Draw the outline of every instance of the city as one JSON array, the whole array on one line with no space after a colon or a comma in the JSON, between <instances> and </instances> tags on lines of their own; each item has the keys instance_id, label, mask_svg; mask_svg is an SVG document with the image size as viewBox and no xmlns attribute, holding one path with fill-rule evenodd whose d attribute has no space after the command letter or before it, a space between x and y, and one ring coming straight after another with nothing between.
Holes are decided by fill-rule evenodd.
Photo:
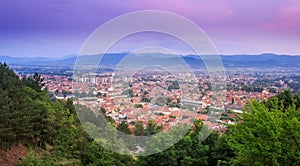
<instances>
[{"instance_id":1,"label":"city","mask_svg":"<svg viewBox=\"0 0 300 166\"><path fill-rule=\"evenodd\" d=\"M193 92L189 93L189 97L182 93L181 89L185 85L178 85L176 78L169 73L157 70L158 71L142 71L137 73L132 77L123 77L122 81L113 72L95 73L86 74L81 77L75 78L71 76L55 75L49 75L41 74L45 81L45 87L50 92L54 94L57 99L64 100L75 97L77 103L93 109L95 113L99 113L100 108L106 109L106 114L114 119L117 125L123 122L127 122L132 132L136 121L142 121L145 128L149 120L152 120L159 125L162 125L164 130L179 123L186 123L191 125L194 120L201 120L212 129L219 131L223 131L227 129L227 124L233 124L238 122L237 115L241 114L246 103L252 100L260 101L267 100L271 97L296 84L299 84L299 77L295 76L295 73L286 73L286 77L278 76L275 72L257 73L256 71L244 73L229 71L226 82L227 85L226 96L220 107L216 107L212 97L214 93L211 88L209 76L205 71L198 71L196 74L197 79L193 88ZM215 111L213 117L217 116L217 119L209 116ZM191 75L186 73L180 73L183 75ZM188 101L183 99L188 97ZM96 103L97 107L93 107ZM76 85L79 87L72 87Z\"/></svg>"}]
</instances>

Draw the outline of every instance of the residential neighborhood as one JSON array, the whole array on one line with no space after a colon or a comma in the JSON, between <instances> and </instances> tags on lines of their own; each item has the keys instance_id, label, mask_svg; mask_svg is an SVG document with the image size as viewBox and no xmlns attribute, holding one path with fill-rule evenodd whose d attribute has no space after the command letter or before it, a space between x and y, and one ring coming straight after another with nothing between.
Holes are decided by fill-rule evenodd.
<instances>
[{"instance_id":1,"label":"residential neighborhood","mask_svg":"<svg viewBox=\"0 0 300 166\"><path fill-rule=\"evenodd\" d=\"M228 76L226 82L227 89L214 89L210 83L209 75L204 72L196 72L195 78L191 78L194 74L186 73L179 73L179 78L165 71L139 71L133 76L129 76L125 73L103 72L105 73L90 73L77 77L42 75L45 79L48 91L55 93L57 99L66 99L75 97L74 101L91 109L97 114L100 108L105 108L107 116L109 116L115 121L117 125L123 122L127 123L130 129L133 129L136 122L141 121L145 128L149 120L153 121L157 124L162 126L163 130L167 130L171 127L176 125L185 123L191 125L193 124L194 120L201 120L206 125L213 130L222 131L226 130L228 124L233 124L238 122L237 116L243 112L242 108L249 100L258 100L256 101L266 100L275 95L274 90L270 93L270 89L275 87L277 92L281 91L281 87L271 86L261 87L261 91L247 91L247 89L243 89L247 84L251 85L258 79L250 74L233 74ZM287 86L282 79L278 83L283 87ZM274 86L277 82L274 79Z\"/></svg>"}]
</instances>

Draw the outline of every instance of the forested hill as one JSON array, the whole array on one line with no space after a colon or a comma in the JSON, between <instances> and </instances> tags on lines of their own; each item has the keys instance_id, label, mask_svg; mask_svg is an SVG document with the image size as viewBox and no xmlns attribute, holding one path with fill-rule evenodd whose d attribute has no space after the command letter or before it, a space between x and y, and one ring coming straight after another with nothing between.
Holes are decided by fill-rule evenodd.
<instances>
[{"instance_id":1,"label":"forested hill","mask_svg":"<svg viewBox=\"0 0 300 166\"><path fill-rule=\"evenodd\" d=\"M214 132L205 141L199 141L202 125L201 121L196 121L193 128L177 143L166 150L149 156L141 157L134 157L129 155L121 155L110 151L103 148L84 131L77 118L72 100L64 101L52 100L46 91L42 91L43 80L37 73L30 77L20 79L6 64L0 64L0 161L0 165L124 165L203 165L300 165L300 103L299 96L293 95L290 91L286 91L266 101L259 102L253 101L246 106L242 115L238 116L240 123L229 126L227 131L220 135ZM145 129L138 121L133 132L129 130L128 125L122 122L117 129L127 134L138 135L147 135L162 131L160 127L150 121ZM76 104L81 113L89 114L91 119L84 119L83 124L92 127L97 132L101 131L101 128L97 128L97 124L103 122L92 111ZM16 150L27 153L21 155L12 153ZM160 141L155 144L148 147L159 147ZM166 143L170 137L166 136ZM118 141L121 148L122 141ZM111 124L116 124L110 119ZM14 157L13 161L8 157ZM101 108L102 113L106 111Z\"/></svg>"},{"instance_id":2,"label":"forested hill","mask_svg":"<svg viewBox=\"0 0 300 166\"><path fill-rule=\"evenodd\" d=\"M9 151L11 148L20 144L26 145L30 153L29 159L34 158L37 156L43 156L41 160L48 163L59 161L65 158L74 158L71 162L80 162L75 158L83 141L87 136L76 122L76 118L74 112L74 107L72 101L68 101L64 102L60 101L56 101L52 102L48 96L46 91L41 91L42 79L36 74L31 77L21 79L5 64L0 64L0 145L2 150ZM10 165L13 163L5 163Z\"/></svg>"},{"instance_id":3,"label":"forested hill","mask_svg":"<svg viewBox=\"0 0 300 166\"><path fill-rule=\"evenodd\" d=\"M37 73L31 77L21 79L5 64L0 64L0 151L0 165L14 165L18 164L25 165L81 165L84 159L88 157L86 152L93 148L97 148L94 152L103 155L103 157L96 158L102 161L107 160L117 163L122 161L118 154L106 151L102 148L97 146L82 128L78 120L72 100L64 101L51 101L46 91L41 91L42 80ZM13 154L15 150L19 151L29 153L25 158L21 155ZM25 145L26 149L17 150ZM116 161L112 158L120 158L120 161ZM127 160L131 162L131 157ZM125 161L123 165L128 165Z\"/></svg>"}]
</instances>

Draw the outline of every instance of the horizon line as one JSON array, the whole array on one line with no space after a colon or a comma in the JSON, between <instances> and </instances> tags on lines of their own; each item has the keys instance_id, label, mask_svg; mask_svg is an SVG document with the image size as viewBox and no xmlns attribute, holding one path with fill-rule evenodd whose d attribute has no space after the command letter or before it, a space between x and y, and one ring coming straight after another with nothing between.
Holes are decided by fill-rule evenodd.
<instances>
[{"instance_id":1,"label":"horizon line","mask_svg":"<svg viewBox=\"0 0 300 166\"><path fill-rule=\"evenodd\" d=\"M254 54L248 53L250 54L245 53L227 54L218 54L216 55L223 56L260 56L267 55L284 56L300 56L300 54L281 54L265 52L265 53ZM0 55L0 57L4 57L19 58L40 58L53 59L57 59L70 58L78 56L79 55L74 53L72 54L71 54L63 56L55 56L51 57L47 56L16 56L4 55ZM130 54L130 52L111 52L107 53L104 53L108 55L111 54L122 54L126 53ZM154 54L158 53L161 54L165 54L167 55L169 53L157 52L146 52L140 54ZM196 54L174 54L172 55L187 56L196 56ZM87 55L88 56L92 56L101 54L105 54L103 53L97 53L99 54L95 54ZM133 52L132 54L134 54Z\"/></svg>"}]
</instances>

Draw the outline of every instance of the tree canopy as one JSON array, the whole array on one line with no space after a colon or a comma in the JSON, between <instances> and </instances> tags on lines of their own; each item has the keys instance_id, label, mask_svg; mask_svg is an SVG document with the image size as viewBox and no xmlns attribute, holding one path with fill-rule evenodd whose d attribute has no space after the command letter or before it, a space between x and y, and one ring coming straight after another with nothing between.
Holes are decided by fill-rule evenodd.
<instances>
[{"instance_id":1,"label":"tree canopy","mask_svg":"<svg viewBox=\"0 0 300 166\"><path fill-rule=\"evenodd\" d=\"M245 112L241 117L242 123L230 126L229 131L225 136L228 145L234 152L236 156L232 159L232 163L246 165L299 165L300 163L300 109L296 107L296 101L288 90L265 102L261 102L253 101L245 106Z\"/></svg>"}]
</instances>

